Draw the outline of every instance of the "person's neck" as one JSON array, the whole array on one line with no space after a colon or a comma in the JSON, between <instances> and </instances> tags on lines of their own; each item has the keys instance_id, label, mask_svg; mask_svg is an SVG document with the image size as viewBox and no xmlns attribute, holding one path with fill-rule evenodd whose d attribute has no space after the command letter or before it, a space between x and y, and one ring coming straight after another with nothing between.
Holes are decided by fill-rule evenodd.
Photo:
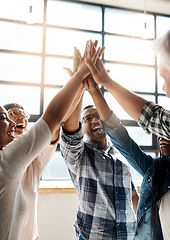
<instances>
[{"instance_id":1,"label":"person's neck","mask_svg":"<svg viewBox=\"0 0 170 240\"><path fill-rule=\"evenodd\" d=\"M99 141L93 141L89 140L89 141L99 145L105 149L105 151L108 147L108 145L109 147L108 142L106 138L102 141L97 142Z\"/></svg>"}]
</instances>

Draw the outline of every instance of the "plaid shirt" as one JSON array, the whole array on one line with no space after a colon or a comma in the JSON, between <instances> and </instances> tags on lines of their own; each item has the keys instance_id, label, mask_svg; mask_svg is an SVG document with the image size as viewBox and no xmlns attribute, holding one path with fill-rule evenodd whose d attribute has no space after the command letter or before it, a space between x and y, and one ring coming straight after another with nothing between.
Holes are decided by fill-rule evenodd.
<instances>
[{"instance_id":1,"label":"plaid shirt","mask_svg":"<svg viewBox=\"0 0 170 240\"><path fill-rule=\"evenodd\" d=\"M79 233L84 239L99 240L132 240L134 235L135 217L133 210L131 196L132 198L131 181L131 175L128 167L123 163L117 159L114 159L111 155L112 147L105 150L98 145L90 142L84 142L83 137L82 128L78 132L72 135L68 135L62 131L60 145L62 154L69 170L73 182L79 196L79 206L77 214L77 220L74 225Z\"/></svg>"},{"instance_id":2,"label":"plaid shirt","mask_svg":"<svg viewBox=\"0 0 170 240\"><path fill-rule=\"evenodd\" d=\"M160 137L162 137L168 140L170 140L170 111L166 110L162 107L152 102L150 102L148 101L143 107L141 112L139 118L138 122L141 127L148 133L152 133Z\"/></svg>"}]
</instances>

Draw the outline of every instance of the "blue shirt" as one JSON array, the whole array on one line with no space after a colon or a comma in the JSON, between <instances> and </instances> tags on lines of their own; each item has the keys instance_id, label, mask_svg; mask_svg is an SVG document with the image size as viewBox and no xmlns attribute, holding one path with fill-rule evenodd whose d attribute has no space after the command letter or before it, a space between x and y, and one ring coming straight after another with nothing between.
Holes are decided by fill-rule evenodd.
<instances>
[{"instance_id":1,"label":"blue shirt","mask_svg":"<svg viewBox=\"0 0 170 240\"><path fill-rule=\"evenodd\" d=\"M128 166L111 155L112 148L105 150L99 145L89 142L84 142L83 137L82 128L76 134L69 135L62 131L60 145L62 154L69 170L73 182L79 196L79 205L75 225L76 229L84 239L99 240L132 240L134 235L135 217L132 204L131 175Z\"/></svg>"},{"instance_id":2,"label":"blue shirt","mask_svg":"<svg viewBox=\"0 0 170 240\"><path fill-rule=\"evenodd\" d=\"M153 177L158 159L153 158L149 155L145 154L135 142L130 137L127 131L123 125L119 122L113 132L112 125L116 120L118 123L118 119L113 113L108 123L105 123L103 126L104 131L109 135L111 140L114 145L122 154L128 161L143 177L143 181L141 185L140 196L138 205L137 216L137 222L135 231L135 235L134 239L147 240L153 239L152 232L151 217L152 211L152 183ZM158 209L156 214L158 222L157 222L155 235L153 240L159 240L163 239L162 232L159 220ZM170 183L170 173L168 170L166 173L165 182L164 186L162 190L162 197L168 190L168 186Z\"/></svg>"}]
</instances>

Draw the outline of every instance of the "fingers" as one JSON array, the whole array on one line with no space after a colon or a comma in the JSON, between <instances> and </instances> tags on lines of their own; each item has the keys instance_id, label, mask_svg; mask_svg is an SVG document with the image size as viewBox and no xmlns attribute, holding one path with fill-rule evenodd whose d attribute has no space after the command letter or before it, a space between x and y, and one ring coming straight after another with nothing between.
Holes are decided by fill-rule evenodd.
<instances>
[{"instance_id":1,"label":"fingers","mask_svg":"<svg viewBox=\"0 0 170 240\"><path fill-rule=\"evenodd\" d=\"M89 48L89 41L87 41L86 44L84 52L83 58L84 60L87 56Z\"/></svg>"},{"instance_id":2,"label":"fingers","mask_svg":"<svg viewBox=\"0 0 170 240\"><path fill-rule=\"evenodd\" d=\"M92 62L88 57L85 61L86 64L90 71L91 71L92 75L93 76L99 73L98 72L98 71L93 62Z\"/></svg>"},{"instance_id":3,"label":"fingers","mask_svg":"<svg viewBox=\"0 0 170 240\"><path fill-rule=\"evenodd\" d=\"M101 51L101 48L99 47L95 54L93 56L92 60L95 64L97 59L98 58Z\"/></svg>"},{"instance_id":4,"label":"fingers","mask_svg":"<svg viewBox=\"0 0 170 240\"><path fill-rule=\"evenodd\" d=\"M95 49L97 47L98 41L99 40L95 40L94 45Z\"/></svg>"},{"instance_id":5,"label":"fingers","mask_svg":"<svg viewBox=\"0 0 170 240\"><path fill-rule=\"evenodd\" d=\"M68 68L67 67L63 67L63 71L64 70L68 73L70 77L73 76L73 72Z\"/></svg>"},{"instance_id":6,"label":"fingers","mask_svg":"<svg viewBox=\"0 0 170 240\"><path fill-rule=\"evenodd\" d=\"M75 73L78 69L78 67L80 63L80 57L81 55L79 51L76 47L74 47L74 51L73 62L73 73Z\"/></svg>"},{"instance_id":7,"label":"fingers","mask_svg":"<svg viewBox=\"0 0 170 240\"><path fill-rule=\"evenodd\" d=\"M105 47L103 46L100 51L99 53L99 57L100 59L102 55L105 50Z\"/></svg>"},{"instance_id":8,"label":"fingers","mask_svg":"<svg viewBox=\"0 0 170 240\"><path fill-rule=\"evenodd\" d=\"M85 78L83 81L83 85L87 90L89 87L88 82L88 78Z\"/></svg>"}]
</instances>

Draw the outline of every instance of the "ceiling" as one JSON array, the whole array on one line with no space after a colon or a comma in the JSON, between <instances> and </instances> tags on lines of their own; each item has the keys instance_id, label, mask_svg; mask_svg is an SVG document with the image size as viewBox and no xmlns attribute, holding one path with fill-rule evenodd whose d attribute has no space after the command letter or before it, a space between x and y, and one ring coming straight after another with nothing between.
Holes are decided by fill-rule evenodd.
<instances>
[{"instance_id":1,"label":"ceiling","mask_svg":"<svg viewBox=\"0 0 170 240\"><path fill-rule=\"evenodd\" d=\"M78 0L81 1L85 1L93 3L103 4L113 6L127 8L131 9L140 10L144 11L145 5L146 7L146 11L159 13L166 14L170 15L170 0Z\"/></svg>"}]
</instances>

